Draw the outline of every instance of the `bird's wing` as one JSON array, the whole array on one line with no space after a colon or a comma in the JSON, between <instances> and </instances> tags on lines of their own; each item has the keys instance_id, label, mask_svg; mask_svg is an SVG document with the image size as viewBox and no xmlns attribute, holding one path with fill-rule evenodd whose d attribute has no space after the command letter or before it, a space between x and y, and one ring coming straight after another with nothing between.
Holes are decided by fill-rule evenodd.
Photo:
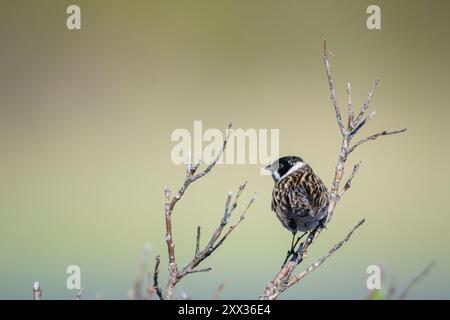
<instances>
[{"instance_id":1,"label":"bird's wing","mask_svg":"<svg viewBox=\"0 0 450 320\"><path fill-rule=\"evenodd\" d=\"M298 187L296 188L291 190L288 194L288 199L291 209L291 213L293 217L297 216L301 216L302 217L310 215L311 209L310 201L308 195L306 191L303 187Z\"/></svg>"},{"instance_id":2,"label":"bird's wing","mask_svg":"<svg viewBox=\"0 0 450 320\"><path fill-rule=\"evenodd\" d=\"M303 171L299 171L291 176L291 183L289 183L291 187L290 192L288 192L289 203L292 209L292 214L302 216L313 215L313 216L319 213L320 209L326 206L328 202L328 195L327 190L321 179L310 170Z\"/></svg>"},{"instance_id":3,"label":"bird's wing","mask_svg":"<svg viewBox=\"0 0 450 320\"><path fill-rule=\"evenodd\" d=\"M289 200L279 188L274 188L272 196L271 208L275 212L277 217L284 227L288 228L291 219L290 218L288 213L289 213L291 209L290 207Z\"/></svg>"}]
</instances>

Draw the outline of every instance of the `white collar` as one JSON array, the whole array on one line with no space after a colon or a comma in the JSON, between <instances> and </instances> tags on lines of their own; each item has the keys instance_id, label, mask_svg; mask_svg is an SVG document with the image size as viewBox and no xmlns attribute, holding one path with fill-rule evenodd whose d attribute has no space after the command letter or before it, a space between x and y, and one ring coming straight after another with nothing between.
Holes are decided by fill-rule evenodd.
<instances>
[{"instance_id":1,"label":"white collar","mask_svg":"<svg viewBox=\"0 0 450 320\"><path fill-rule=\"evenodd\" d=\"M287 176L295 171L299 170L301 168L307 164L304 162L298 161L300 162L298 162L288 170L289 171L282 176L280 178L278 172L274 172L277 178L278 178L277 181L278 182L282 180Z\"/></svg>"}]
</instances>

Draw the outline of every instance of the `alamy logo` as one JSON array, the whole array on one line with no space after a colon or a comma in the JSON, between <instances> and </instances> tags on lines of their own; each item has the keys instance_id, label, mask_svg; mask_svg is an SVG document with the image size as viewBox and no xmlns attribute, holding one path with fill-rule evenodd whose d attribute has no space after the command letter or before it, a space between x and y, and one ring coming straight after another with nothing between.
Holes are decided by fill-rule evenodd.
<instances>
[{"instance_id":1,"label":"alamy logo","mask_svg":"<svg viewBox=\"0 0 450 320\"><path fill-rule=\"evenodd\" d=\"M366 271L369 276L367 279L366 284L368 290L382 289L381 288L381 268L377 265L371 265L369 266L368 266Z\"/></svg>"},{"instance_id":2,"label":"alamy logo","mask_svg":"<svg viewBox=\"0 0 450 320\"><path fill-rule=\"evenodd\" d=\"M66 280L66 288L69 290L75 290L73 289L80 290L81 288L81 268L77 265L69 265L66 270L66 274L70 274L69 275Z\"/></svg>"},{"instance_id":3,"label":"alamy logo","mask_svg":"<svg viewBox=\"0 0 450 320\"><path fill-rule=\"evenodd\" d=\"M245 130L239 128L232 130L225 153L217 163L220 164L257 164L264 166L268 164L279 157L279 129L256 129L250 128ZM171 135L171 141L178 142L172 149L171 154L171 159L174 164L182 164L203 162L208 164L212 162L221 148L225 138L223 133L220 129L214 128L210 128L204 131L202 121L194 121L193 135L189 130L183 128L175 129ZM260 173L263 175L270 174L268 171L261 168Z\"/></svg>"},{"instance_id":4,"label":"alamy logo","mask_svg":"<svg viewBox=\"0 0 450 320\"><path fill-rule=\"evenodd\" d=\"M66 13L70 15L68 16L66 22L66 26L68 30L80 30L81 28L81 10L79 6L77 5L71 5L67 7L66 12Z\"/></svg>"},{"instance_id":5,"label":"alamy logo","mask_svg":"<svg viewBox=\"0 0 450 320\"><path fill-rule=\"evenodd\" d=\"M381 28L381 10L379 6L377 5L369 5L365 13L370 14L366 21L367 28L370 30L380 30Z\"/></svg>"}]
</instances>

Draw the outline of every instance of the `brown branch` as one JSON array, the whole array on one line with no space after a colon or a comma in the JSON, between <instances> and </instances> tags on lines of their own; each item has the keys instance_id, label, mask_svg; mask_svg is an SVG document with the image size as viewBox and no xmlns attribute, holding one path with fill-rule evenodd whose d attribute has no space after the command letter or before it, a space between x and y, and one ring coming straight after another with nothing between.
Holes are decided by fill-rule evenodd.
<instances>
[{"instance_id":1,"label":"brown branch","mask_svg":"<svg viewBox=\"0 0 450 320\"><path fill-rule=\"evenodd\" d=\"M383 136L392 135L402 133L406 131L408 129L406 128L403 129L394 131L382 131L378 133L374 134L359 141L348 150L348 154L349 154L354 151L357 147L366 142L372 140L376 140L378 137Z\"/></svg>"},{"instance_id":2,"label":"brown branch","mask_svg":"<svg viewBox=\"0 0 450 320\"><path fill-rule=\"evenodd\" d=\"M424 278L425 278L434 266L435 262L433 260L419 275L415 277L401 293L398 298L399 300L403 300L407 298L414 287L415 286Z\"/></svg>"},{"instance_id":3,"label":"brown branch","mask_svg":"<svg viewBox=\"0 0 450 320\"><path fill-rule=\"evenodd\" d=\"M193 270L187 271L187 274L198 273L203 272L207 272L213 270L213 268L212 267L208 267L208 268Z\"/></svg>"},{"instance_id":4,"label":"brown branch","mask_svg":"<svg viewBox=\"0 0 450 320\"><path fill-rule=\"evenodd\" d=\"M158 281L159 273L160 257L159 255L155 257L155 265L153 277L153 289L156 293L160 300L163 300L163 295L162 291L159 286Z\"/></svg>"},{"instance_id":5,"label":"brown branch","mask_svg":"<svg viewBox=\"0 0 450 320\"><path fill-rule=\"evenodd\" d=\"M203 250L199 251L192 261L188 264L180 271L178 273L178 281L186 275L193 272L193 271L198 265L215 251L225 240L229 235L244 218L247 211L254 201L256 197L252 197L247 206L244 210L237 222L229 228L222 238L220 238L221 235L226 226L228 225L231 214L237 206L237 200L245 187L247 183L244 183L239 189L240 191L237 195L233 204L231 204L231 200L232 196L231 191L228 195L225 206L225 210L222 218L218 226L212 235L210 240Z\"/></svg>"},{"instance_id":6,"label":"brown branch","mask_svg":"<svg viewBox=\"0 0 450 320\"><path fill-rule=\"evenodd\" d=\"M168 251L169 263L170 263L174 264L176 259L175 255L175 251L172 233L172 226L171 215L173 208L172 202L171 199L171 190L167 188L166 188L164 192L165 196L165 215L166 235L165 240L167 244Z\"/></svg>"},{"instance_id":7,"label":"brown branch","mask_svg":"<svg viewBox=\"0 0 450 320\"><path fill-rule=\"evenodd\" d=\"M361 121L368 109L375 90L378 84L378 80L374 82L362 108L355 120L354 118L351 97L351 87L349 83L347 87L348 103L348 130L344 127L340 110L336 97L330 65L329 58L329 51L325 39L324 44L323 59L330 92L331 101L335 111L336 120L340 129L342 135L342 139L334 176L331 186L328 201L328 214L325 222L319 225L309 233L306 239L300 243L295 255L290 259L267 285L260 299L275 299L286 289L293 284L291 276L294 270L304 259L310 246L313 244L320 234L324 226L328 224L332 217L336 206L341 197L351 186L352 181L359 168L360 164L356 165L346 183L341 190L340 186L344 173L345 165L349 154L359 145L369 140L374 140L379 136L400 133L407 129L391 132L383 132L362 140L351 147L351 140L358 132L375 114L374 112ZM308 272L316 270L314 269Z\"/></svg>"},{"instance_id":8,"label":"brown branch","mask_svg":"<svg viewBox=\"0 0 450 320\"><path fill-rule=\"evenodd\" d=\"M372 87L368 94L364 103L360 111L353 124L355 125L359 123L366 112L370 104L372 98L374 94L376 88L379 82L379 80L375 80L372 85Z\"/></svg>"},{"instance_id":9,"label":"brown branch","mask_svg":"<svg viewBox=\"0 0 450 320\"><path fill-rule=\"evenodd\" d=\"M339 199L341 199L345 192L351 187L352 183L352 181L354 177L358 171L360 167L362 162L360 160L354 167L352 172L351 174L344 185L339 195Z\"/></svg>"},{"instance_id":10,"label":"brown branch","mask_svg":"<svg viewBox=\"0 0 450 320\"><path fill-rule=\"evenodd\" d=\"M33 284L33 300L41 300L42 295L42 291L40 287L40 283L37 281L36 280Z\"/></svg>"},{"instance_id":11,"label":"brown branch","mask_svg":"<svg viewBox=\"0 0 450 320\"><path fill-rule=\"evenodd\" d=\"M376 115L376 111L373 112L367 116L364 120L359 123L357 127L352 130L350 134L350 138L351 138L358 133L359 130L370 120Z\"/></svg>"},{"instance_id":12,"label":"brown branch","mask_svg":"<svg viewBox=\"0 0 450 320\"><path fill-rule=\"evenodd\" d=\"M231 122L228 127L226 136L221 147L213 161L200 173L196 174L200 164L193 165L188 158L185 181L173 198L170 189L165 189L165 211L166 233L166 241L169 259L168 269L169 273L167 284L163 296L164 299L169 299L173 296L173 291L178 282L184 277L189 274L208 271L212 268L200 269L196 269L199 264L215 251L236 226L243 220L245 213L254 200L253 198L237 223L231 227L222 238L218 240L228 223L232 213L237 207L238 200L246 186L246 182L240 187L233 202L232 199L232 192L228 194L223 216L218 226L212 235L204 250L200 250L200 245L201 229L199 225L197 229L194 258L184 267L179 269L176 261L175 248L172 229L172 213L177 202L182 198L190 184L196 181L209 173L223 155L232 132Z\"/></svg>"},{"instance_id":13,"label":"brown branch","mask_svg":"<svg viewBox=\"0 0 450 320\"><path fill-rule=\"evenodd\" d=\"M197 226L197 233L196 240L195 255L197 255L200 249L200 245L201 231L201 226Z\"/></svg>"},{"instance_id":14,"label":"brown branch","mask_svg":"<svg viewBox=\"0 0 450 320\"><path fill-rule=\"evenodd\" d=\"M238 220L234 225L230 226L228 230L224 235L217 243L214 247L213 246L212 252L218 248L241 222L245 219L245 215L250 207L252 205L256 198L256 195L254 195L251 199L247 206L242 213L239 219Z\"/></svg>"},{"instance_id":15,"label":"brown branch","mask_svg":"<svg viewBox=\"0 0 450 320\"><path fill-rule=\"evenodd\" d=\"M324 256L311 265L305 270L301 272L290 280L288 284L288 288L297 283L302 279L312 272L314 271L322 265L327 259L341 248L345 243L349 241L352 235L356 230L358 228L365 222L365 218L356 225L353 228L346 236L344 239L337 244Z\"/></svg>"},{"instance_id":16,"label":"brown branch","mask_svg":"<svg viewBox=\"0 0 450 320\"><path fill-rule=\"evenodd\" d=\"M348 106L348 130L352 130L353 127L354 115L352 103L351 88L351 86L350 81L347 85Z\"/></svg>"},{"instance_id":17,"label":"brown branch","mask_svg":"<svg viewBox=\"0 0 450 320\"><path fill-rule=\"evenodd\" d=\"M324 44L324 53L323 58L326 70L326 74L328 79L330 92L330 97L335 110L336 117L338 125L343 136L344 135L348 132L347 131L343 124L340 110L335 93L335 92L332 75L330 69L330 64L328 58L329 53L330 53L327 47L327 43L325 39Z\"/></svg>"}]
</instances>

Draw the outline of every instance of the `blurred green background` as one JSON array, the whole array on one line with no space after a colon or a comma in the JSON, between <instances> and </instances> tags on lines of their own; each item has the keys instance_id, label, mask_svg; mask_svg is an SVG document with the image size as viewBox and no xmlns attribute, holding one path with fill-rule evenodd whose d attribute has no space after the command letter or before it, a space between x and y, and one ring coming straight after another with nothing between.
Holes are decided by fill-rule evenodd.
<instances>
[{"instance_id":1,"label":"blurred green background","mask_svg":"<svg viewBox=\"0 0 450 320\"><path fill-rule=\"evenodd\" d=\"M65 288L67 265L79 264L86 298L124 299L137 274L143 244L152 243L151 255L162 254L161 282L165 283L167 258L164 239L163 188L179 186L184 176L184 167L172 165L170 133L176 128L192 129L194 120L202 120L205 128L224 128L230 119L237 128L280 129L280 153L301 155L329 185L331 181L340 141L322 63L322 39L327 38L332 52L332 65L338 97L345 107L345 85L351 80L355 107L361 105L374 78L382 80L370 107L379 113L362 134L408 126L408 133L365 144L349 158L348 166L359 160L364 162L351 190L339 204L329 228L310 252L307 264L325 253L363 216L368 220L349 243L317 271L282 296L289 299L365 298L368 265L379 263L385 267L388 277L400 290L432 260L438 262L429 276L415 289L411 298L450 298L449 212L445 204L449 182L449 71L450 1L431 1L250 1L29 1L0 1L0 253L0 298L30 299L33 280L40 280L45 298L70 299L75 294ZM259 165L220 165L202 181L193 185L174 212L174 236L179 264L187 263L193 254L196 224L203 225L204 244L221 217L227 192L248 178L249 182L242 204L256 191L259 197L242 225L203 266L213 266L213 272L190 275L177 286L177 295L184 291L193 298L210 298L221 282L228 281L221 298L256 298L281 265L291 235L281 227L270 209L272 178L259 175ZM71 4L81 5L82 30L66 30L66 7ZM366 8L370 3L381 6L382 30L366 29Z\"/></svg>"}]
</instances>

